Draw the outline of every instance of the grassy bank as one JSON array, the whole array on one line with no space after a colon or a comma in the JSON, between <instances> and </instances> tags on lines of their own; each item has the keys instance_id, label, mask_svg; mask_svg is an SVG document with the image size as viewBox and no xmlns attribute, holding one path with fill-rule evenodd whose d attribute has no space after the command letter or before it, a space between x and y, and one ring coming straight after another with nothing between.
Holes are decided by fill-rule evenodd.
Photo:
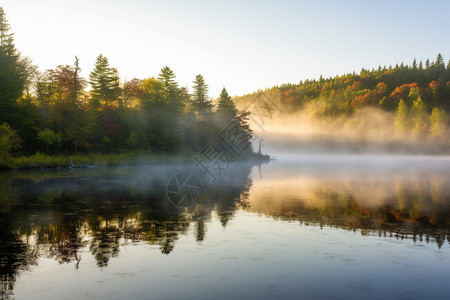
<instances>
[{"instance_id":1,"label":"grassy bank","mask_svg":"<svg viewBox=\"0 0 450 300\"><path fill-rule=\"evenodd\" d=\"M151 154L139 152L130 152L132 153L110 154L99 154L101 153L83 154L71 155L70 158L75 165L90 165L101 164L107 166L126 164L138 164L155 162L186 161L192 160L192 157L180 155L165 155ZM70 167L70 164L67 156L61 155L54 155L52 156L41 153L37 153L31 156L11 157L5 158L0 160L0 169L30 169L53 168L59 168Z\"/></svg>"},{"instance_id":2,"label":"grassy bank","mask_svg":"<svg viewBox=\"0 0 450 300\"><path fill-rule=\"evenodd\" d=\"M139 152L129 152L131 153L111 154L99 154L101 153L83 154L71 155L70 158L75 165L94 165L99 164L104 166L125 165L130 165L150 163L161 162L171 162L194 161L194 155L163 155ZM35 153L33 156L9 157L0 158L0 170L19 169L31 169L54 168L63 168L71 166L67 156L61 155L52 155L52 156L41 153ZM248 160L268 160L270 156L254 154L244 159Z\"/></svg>"}]
</instances>

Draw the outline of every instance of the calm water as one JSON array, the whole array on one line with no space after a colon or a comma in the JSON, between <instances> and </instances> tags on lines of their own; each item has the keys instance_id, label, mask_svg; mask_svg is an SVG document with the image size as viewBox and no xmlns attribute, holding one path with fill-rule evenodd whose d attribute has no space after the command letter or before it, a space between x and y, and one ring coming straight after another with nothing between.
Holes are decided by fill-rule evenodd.
<instances>
[{"instance_id":1,"label":"calm water","mask_svg":"<svg viewBox=\"0 0 450 300\"><path fill-rule=\"evenodd\" d=\"M257 166L234 163L213 182L196 167L188 164L168 165L159 164L124 168L0 173L0 271L2 299L239 299L321 298L326 299L448 299L450 289L450 157L309 155L282 157L277 161ZM193 175L201 182L180 188L179 194L167 194L167 190L173 190L173 176L180 173ZM196 202L190 207L183 207L186 199ZM182 174L177 180L189 183ZM175 207L168 199L180 204Z\"/></svg>"}]
</instances>

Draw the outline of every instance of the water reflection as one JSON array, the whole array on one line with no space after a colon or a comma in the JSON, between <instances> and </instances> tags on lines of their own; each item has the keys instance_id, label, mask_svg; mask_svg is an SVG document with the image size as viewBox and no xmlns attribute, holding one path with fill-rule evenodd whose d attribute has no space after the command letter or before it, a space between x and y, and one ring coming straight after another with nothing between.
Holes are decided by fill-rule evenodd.
<instances>
[{"instance_id":1,"label":"water reflection","mask_svg":"<svg viewBox=\"0 0 450 300\"><path fill-rule=\"evenodd\" d=\"M39 257L50 257L61 263L73 263L78 268L81 258L78 253L81 248L88 246L99 268L106 267L111 259L118 256L122 245L139 242L146 242L160 247L161 253L168 254L172 252L180 235L185 235L189 227L195 227L197 241L201 242L206 236L205 222L211 219L211 211L216 210L221 217L221 223L225 226L237 208L242 207L241 195L246 195L251 182L249 178L251 166L245 164L222 178L217 184L207 185L203 192L201 203L193 207L183 209L175 207L169 203L165 197L165 189L169 178L180 170L193 169L191 165L155 165L136 168L128 168L82 171L34 172L25 173L19 172L1 174L0 235L0 269L2 298L11 295L17 274L38 263Z\"/></svg>"},{"instance_id":2,"label":"water reflection","mask_svg":"<svg viewBox=\"0 0 450 300\"><path fill-rule=\"evenodd\" d=\"M417 242L432 242L439 248L449 239L450 225L450 168L441 162L422 165L401 164L394 167L392 163L381 166L377 163L365 166L360 164L303 161L296 163L274 163L263 167L263 177L259 178L258 169L249 164L236 165L215 184L210 184L206 181L200 200L195 206L188 208L176 208L165 197L166 184L172 176L180 171L193 170L191 165L156 165L111 169L45 172L13 172L0 174L0 273L2 298L10 298L18 274L38 264L41 258L51 258L62 264L71 263L77 269L83 259L79 252L87 247L99 268L106 268L111 260L119 255L123 245L145 243L158 246L162 254L169 255L174 249L179 238L193 231L198 244L208 238L208 226L213 212L217 215L224 229L239 209L266 215L276 219L300 222L305 225L329 226L362 232L361 234L402 239L409 238Z\"/></svg>"},{"instance_id":3,"label":"water reflection","mask_svg":"<svg viewBox=\"0 0 450 300\"><path fill-rule=\"evenodd\" d=\"M448 160L439 158L432 159L412 158L406 161L394 158L387 162L354 162L350 164L345 159L335 163L334 168L325 169L315 164L309 165L303 162L276 165L265 180L256 181L250 191L250 200L252 211L287 220L297 220L302 223L336 227L351 230L358 230L364 235L388 236L402 239L409 238L415 241L434 242L440 248L446 239L450 242L450 168Z\"/></svg>"}]
</instances>

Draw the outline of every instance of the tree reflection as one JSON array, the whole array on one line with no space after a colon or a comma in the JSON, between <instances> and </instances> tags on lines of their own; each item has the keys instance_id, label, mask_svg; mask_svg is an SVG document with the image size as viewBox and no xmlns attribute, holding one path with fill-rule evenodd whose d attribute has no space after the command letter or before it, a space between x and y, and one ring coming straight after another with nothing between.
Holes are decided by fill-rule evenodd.
<instances>
[{"instance_id":1,"label":"tree reflection","mask_svg":"<svg viewBox=\"0 0 450 300\"><path fill-rule=\"evenodd\" d=\"M0 225L2 229L0 232L0 292L1 299L9 299L13 292L15 281L18 274L21 270L26 270L33 265L37 265L38 255L36 250L20 239L20 237L14 232L14 228L12 226L12 220L6 215L0 213Z\"/></svg>"},{"instance_id":2,"label":"tree reflection","mask_svg":"<svg viewBox=\"0 0 450 300\"><path fill-rule=\"evenodd\" d=\"M328 182L325 178L318 181L318 187L291 189L285 195L280 188L275 195L266 191L260 195L251 192L252 184L250 177L251 165L242 164L223 175L217 184L206 183L199 202L194 207L180 208L172 206L165 198L164 192L168 179L186 166L156 166L140 169L100 170L96 173L70 172L17 173L9 174L0 186L0 270L2 298L8 298L12 294L17 274L37 264L40 257L50 257L62 264L71 264L77 268L81 259L81 251L88 251L95 259L98 267L107 267L111 259L118 256L123 245L138 243L147 243L159 247L162 254L168 255L173 252L180 237L192 234L194 239L200 243L208 238L208 224L216 213L221 225L225 228L237 210L253 211L282 220L297 221L305 225L330 226L359 232L363 235L374 235L399 239L409 238L416 242L433 242L440 248L446 241L450 243L450 193L447 182L440 177L430 177L428 181L401 176L395 177L389 185L381 185L388 190L382 200L372 198L379 186L373 187L350 180Z\"/></svg>"},{"instance_id":3,"label":"tree reflection","mask_svg":"<svg viewBox=\"0 0 450 300\"><path fill-rule=\"evenodd\" d=\"M378 182L374 181L370 182L353 178L335 179L317 179L317 186L309 182L311 186L294 189L290 186L277 188L277 191L282 191L275 197L271 194L258 195L251 200L252 210L278 219L297 221L303 224L317 225L322 227L329 226L354 231L359 230L362 235L375 235L400 239L410 238L415 242L434 242L440 249L450 234L450 190L441 177L408 176L398 176L394 180ZM383 188L382 198L378 191ZM283 192L284 188L290 188L288 192ZM291 196L297 191L296 198Z\"/></svg>"}]
</instances>

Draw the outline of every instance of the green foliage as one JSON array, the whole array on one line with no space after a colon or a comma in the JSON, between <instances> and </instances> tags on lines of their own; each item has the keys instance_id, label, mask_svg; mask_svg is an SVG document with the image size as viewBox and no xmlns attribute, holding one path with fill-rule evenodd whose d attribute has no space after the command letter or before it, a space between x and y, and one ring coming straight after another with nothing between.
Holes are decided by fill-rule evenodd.
<instances>
[{"instance_id":1,"label":"green foliage","mask_svg":"<svg viewBox=\"0 0 450 300\"><path fill-rule=\"evenodd\" d=\"M437 56L435 63L434 61L434 66L437 68L441 68L445 69L445 65L443 57L440 52Z\"/></svg>"},{"instance_id":2,"label":"green foliage","mask_svg":"<svg viewBox=\"0 0 450 300\"><path fill-rule=\"evenodd\" d=\"M22 139L18 136L16 131L11 128L8 124L4 123L0 126L0 169L2 169L14 167L14 162L11 156L11 151L19 149L21 147Z\"/></svg>"},{"instance_id":3,"label":"green foliage","mask_svg":"<svg viewBox=\"0 0 450 300\"><path fill-rule=\"evenodd\" d=\"M9 32L10 28L5 16L4 10L0 7L0 112L0 123L6 122L14 127L17 123L16 119L20 118L17 107L17 99L21 96L24 89L27 76L24 62L20 57L16 51L13 39L13 35Z\"/></svg>"},{"instance_id":4,"label":"green foliage","mask_svg":"<svg viewBox=\"0 0 450 300\"><path fill-rule=\"evenodd\" d=\"M202 148L233 119L238 119L250 139L252 132L248 124L248 113L237 110L235 103L240 107L244 107L262 91L231 99L224 87L215 108L208 94L208 86L203 76L197 74L190 93L187 87L179 87L175 74L169 67L163 67L157 77L131 80L120 86L118 71L110 66L107 58L100 54L89 77L90 91L85 91L86 80L81 78L78 57L72 65L60 65L53 69L36 75L36 70L29 59L21 58L15 47L13 37L3 9L0 9L0 124L8 123L15 133L23 138L21 152L15 155L30 155L43 146L58 146L61 151L83 155L94 152L105 153L112 156L138 151L160 155L179 153L194 154ZM392 67L380 66L376 69L360 71L333 77L302 81L297 84L285 84L264 90L265 95L283 108L287 112L305 110L318 119L323 120L345 118L367 107L376 107L395 114L394 123L399 131L444 138L448 120L444 116L450 109L450 62L446 67L443 56L439 53L434 61L413 61L411 66L402 63ZM11 140L3 136L0 140L0 148L11 158Z\"/></svg>"},{"instance_id":5,"label":"green foliage","mask_svg":"<svg viewBox=\"0 0 450 300\"><path fill-rule=\"evenodd\" d=\"M251 128L250 129L249 120L250 112L246 111L239 111L235 119L239 124L240 128L240 130L246 137L249 142L253 137L253 132ZM241 157L250 156L253 152L253 148L251 143L250 142L250 147L244 152L246 153L241 154Z\"/></svg>"},{"instance_id":6,"label":"green foliage","mask_svg":"<svg viewBox=\"0 0 450 300\"><path fill-rule=\"evenodd\" d=\"M208 92L208 86L201 74L195 77L192 96L187 87L179 87L174 72L167 66L162 68L157 78L136 79L126 82L121 88L117 69L111 67L107 58L100 54L88 79L92 89L88 92L85 90L87 82L80 74L79 60L76 56L74 65L59 65L54 69L39 73L29 59L23 59L18 55L4 11L0 8L0 123L9 123L1 127L12 130L0 138L0 151L10 160L3 165L10 167L15 165L28 167L61 165L60 158L51 158L46 155L38 154L30 155L45 145L45 153L49 154L49 146L72 155L83 155L94 152L111 155L128 155L132 152L150 152L154 155L163 155L174 154L193 155L207 144L223 127L222 120L231 120L240 114L224 88L216 113ZM13 159L9 154L16 145L11 143L12 132L24 138L23 147L20 154L28 158L23 161ZM249 115L241 114L243 125L248 125L246 119ZM251 134L250 128L244 126L246 131Z\"/></svg>"},{"instance_id":7,"label":"green foliage","mask_svg":"<svg viewBox=\"0 0 450 300\"><path fill-rule=\"evenodd\" d=\"M21 147L22 139L18 136L17 132L10 127L7 123L3 123L0 127L0 156L8 155L12 150L16 150L20 148Z\"/></svg>"},{"instance_id":8,"label":"green foliage","mask_svg":"<svg viewBox=\"0 0 450 300\"><path fill-rule=\"evenodd\" d=\"M66 157L61 155L53 156L49 156L42 153L38 152L31 156L24 156L14 159L14 166L18 168L31 169L38 169L42 167L49 168L65 167L69 165Z\"/></svg>"},{"instance_id":9,"label":"green foliage","mask_svg":"<svg viewBox=\"0 0 450 300\"><path fill-rule=\"evenodd\" d=\"M57 144L61 144L61 134L60 132L56 133L52 130L47 128L47 129L44 130L39 132L38 134L39 140L40 140L46 144L46 152L48 155L48 149L49 145Z\"/></svg>"},{"instance_id":10,"label":"green foliage","mask_svg":"<svg viewBox=\"0 0 450 300\"><path fill-rule=\"evenodd\" d=\"M221 124L225 124L229 122L235 118L238 112L238 111L234 102L228 94L228 93L224 87L221 92L218 103L216 112L219 120Z\"/></svg>"},{"instance_id":11,"label":"green foliage","mask_svg":"<svg viewBox=\"0 0 450 300\"><path fill-rule=\"evenodd\" d=\"M131 131L129 136L126 141L127 144L132 148L136 147L138 144L138 136L135 132Z\"/></svg>"},{"instance_id":12,"label":"green foliage","mask_svg":"<svg viewBox=\"0 0 450 300\"><path fill-rule=\"evenodd\" d=\"M202 75L197 75L194 81L193 91L192 98L192 108L198 115L201 119L206 118L212 111L213 105L211 99L208 98L208 87Z\"/></svg>"},{"instance_id":13,"label":"green foliage","mask_svg":"<svg viewBox=\"0 0 450 300\"><path fill-rule=\"evenodd\" d=\"M107 58L101 54L97 58L94 69L90 74L90 78L89 82L92 86L91 95L91 102L93 106L98 108L102 106L106 107L110 105L115 103L118 99L121 93L121 91L118 73L116 69L109 66L109 62Z\"/></svg>"},{"instance_id":14,"label":"green foliage","mask_svg":"<svg viewBox=\"0 0 450 300\"><path fill-rule=\"evenodd\" d=\"M171 108L177 110L179 107L179 97L178 99L179 91L178 84L175 80L176 77L174 73L170 68L166 66L166 67L162 68L158 76L158 80L162 85L162 98L167 102L165 103L171 104Z\"/></svg>"},{"instance_id":15,"label":"green foliage","mask_svg":"<svg viewBox=\"0 0 450 300\"><path fill-rule=\"evenodd\" d=\"M130 165L155 162L178 161L187 161L193 158L190 156L183 156L179 155L173 156L162 156L142 151L131 151L133 152L122 153L100 154L101 153L85 154L86 155L79 154L70 156L70 157L74 164L98 164L100 163L107 166L122 164L132 164ZM24 156L10 159L8 168L36 169L45 168L49 168L68 167L69 165L67 158L63 155L51 156L38 152L30 156Z\"/></svg>"},{"instance_id":16,"label":"green foliage","mask_svg":"<svg viewBox=\"0 0 450 300\"><path fill-rule=\"evenodd\" d=\"M9 22L7 21L5 12L4 11L2 7L0 7L0 50L4 53L9 56L14 56L16 55L16 51L13 38L13 34L9 32L10 28Z\"/></svg>"},{"instance_id":17,"label":"green foliage","mask_svg":"<svg viewBox=\"0 0 450 300\"><path fill-rule=\"evenodd\" d=\"M319 119L346 117L367 107L375 107L396 114L395 125L399 130L423 135L429 131L429 116L431 112L431 108L435 107L446 112L450 111L450 63L445 67L443 56L439 54L434 62L427 60L426 64L414 60L411 66L404 64L398 64L394 67L380 67L370 70L362 69L359 74L353 73L333 77L302 81L297 84L285 84L264 90L265 95L283 107L283 111L295 113L301 110L308 112L311 117ZM234 98L239 107L246 107L259 93L258 92ZM405 102L400 105L400 111L398 111L401 99Z\"/></svg>"},{"instance_id":18,"label":"green foliage","mask_svg":"<svg viewBox=\"0 0 450 300\"><path fill-rule=\"evenodd\" d=\"M156 105L163 102L164 98L164 83L157 79L153 77L152 78L144 79L142 82L142 92L140 97L142 101L141 100L141 104L145 107L149 105Z\"/></svg>"},{"instance_id":19,"label":"green foliage","mask_svg":"<svg viewBox=\"0 0 450 300\"><path fill-rule=\"evenodd\" d=\"M103 136L101 140L101 142L106 145L112 144L111 143L111 139L107 136Z\"/></svg>"}]
</instances>

